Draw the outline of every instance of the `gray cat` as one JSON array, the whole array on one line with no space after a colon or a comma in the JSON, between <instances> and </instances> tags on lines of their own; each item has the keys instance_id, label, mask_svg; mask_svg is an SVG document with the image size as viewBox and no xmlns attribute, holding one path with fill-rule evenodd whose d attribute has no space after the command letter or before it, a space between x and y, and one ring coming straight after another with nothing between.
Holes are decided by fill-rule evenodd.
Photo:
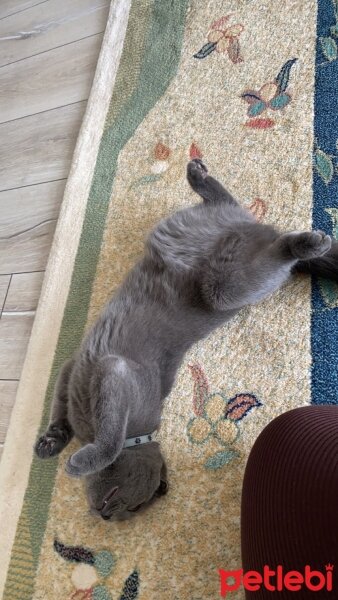
<instances>
[{"instance_id":1,"label":"gray cat","mask_svg":"<svg viewBox=\"0 0 338 600\"><path fill-rule=\"evenodd\" d=\"M63 450L74 434L84 445L68 459L66 470L72 476L86 476L88 500L93 511L105 519L122 519L149 505L154 499L168 491L166 467L158 442L153 441L151 433L159 428L164 399L173 387L177 370L187 350L196 342L230 319L244 306L258 302L279 288L288 278L292 270L314 272L338 280L338 243L320 231L280 233L272 226L258 223L208 172L202 161L196 159L188 164L187 175L190 185L203 199L202 203L177 212L159 223L148 237L144 256L133 269L84 340L79 351L61 370L56 387L48 430L36 443L35 450L40 459L55 456Z\"/></svg>"}]
</instances>

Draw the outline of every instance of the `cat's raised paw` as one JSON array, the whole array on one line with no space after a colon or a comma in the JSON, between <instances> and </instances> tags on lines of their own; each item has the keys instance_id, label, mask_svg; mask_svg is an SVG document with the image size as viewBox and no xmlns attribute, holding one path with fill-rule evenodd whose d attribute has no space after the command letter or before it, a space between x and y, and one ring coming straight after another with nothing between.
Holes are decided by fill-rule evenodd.
<instances>
[{"instance_id":1,"label":"cat's raised paw","mask_svg":"<svg viewBox=\"0 0 338 600\"><path fill-rule=\"evenodd\" d=\"M208 173L208 169L207 168L201 159L196 158L189 162L187 166L187 177L189 182L192 187L200 182L200 181L205 179Z\"/></svg>"},{"instance_id":2,"label":"cat's raised paw","mask_svg":"<svg viewBox=\"0 0 338 600\"><path fill-rule=\"evenodd\" d=\"M309 260L323 255L330 250L332 241L330 236L321 231L317 230L317 231L297 233L297 232L286 234L286 238L289 249L293 257L302 260Z\"/></svg>"}]
</instances>

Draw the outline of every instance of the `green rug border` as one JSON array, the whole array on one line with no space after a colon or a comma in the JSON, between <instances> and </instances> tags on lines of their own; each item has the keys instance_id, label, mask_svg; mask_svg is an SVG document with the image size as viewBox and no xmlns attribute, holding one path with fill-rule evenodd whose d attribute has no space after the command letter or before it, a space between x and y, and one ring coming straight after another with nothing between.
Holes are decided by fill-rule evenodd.
<instances>
[{"instance_id":1,"label":"green rug border","mask_svg":"<svg viewBox=\"0 0 338 600\"><path fill-rule=\"evenodd\" d=\"M138 0L132 4L121 60L110 105L114 107L114 121L104 130L98 154L70 287L46 394L40 431L44 430L47 424L57 374L62 364L80 345L86 323L92 289L99 257L105 223L119 154L145 117L165 92L177 71L181 54L188 0L180 0L174 3L169 0ZM21 600L32 598L41 548L48 518L49 508L58 465L57 461L42 461L33 457L28 484L13 546L4 593L3 600L18 600L18 588ZM119 72L133 62L135 51L141 57L139 75L135 79L135 90L128 89L126 100L123 95L123 77L119 77ZM143 26L144 36L137 35L139 45L136 49L134 32ZM110 108L106 116L113 114ZM142 20L142 14L149 17Z\"/></svg>"}]
</instances>

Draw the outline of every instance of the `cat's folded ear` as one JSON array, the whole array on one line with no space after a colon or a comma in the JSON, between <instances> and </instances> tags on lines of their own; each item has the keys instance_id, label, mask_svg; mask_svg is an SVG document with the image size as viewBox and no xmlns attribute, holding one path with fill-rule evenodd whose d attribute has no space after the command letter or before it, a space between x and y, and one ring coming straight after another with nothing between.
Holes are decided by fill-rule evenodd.
<instances>
[{"instance_id":1,"label":"cat's folded ear","mask_svg":"<svg viewBox=\"0 0 338 600\"><path fill-rule=\"evenodd\" d=\"M156 496L162 496L166 494L167 494L169 487L168 481L164 480L161 479L159 488L158 488L156 492Z\"/></svg>"},{"instance_id":2,"label":"cat's folded ear","mask_svg":"<svg viewBox=\"0 0 338 600\"><path fill-rule=\"evenodd\" d=\"M156 496L162 496L166 494L167 494L169 487L166 463L163 461L161 469L160 478L160 484L156 492Z\"/></svg>"}]
</instances>

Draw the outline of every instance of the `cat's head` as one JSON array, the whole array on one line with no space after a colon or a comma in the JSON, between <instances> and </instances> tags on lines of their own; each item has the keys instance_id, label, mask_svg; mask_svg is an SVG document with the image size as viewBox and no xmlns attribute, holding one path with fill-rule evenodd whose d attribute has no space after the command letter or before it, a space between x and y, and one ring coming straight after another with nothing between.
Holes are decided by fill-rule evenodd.
<instances>
[{"instance_id":1,"label":"cat's head","mask_svg":"<svg viewBox=\"0 0 338 600\"><path fill-rule=\"evenodd\" d=\"M89 504L93 513L107 520L123 520L131 517L151 504L159 497L167 493L168 489L167 472L166 465L158 443L152 442L139 446L135 446L123 450L114 463L101 471L86 477L86 488Z\"/></svg>"}]
</instances>

